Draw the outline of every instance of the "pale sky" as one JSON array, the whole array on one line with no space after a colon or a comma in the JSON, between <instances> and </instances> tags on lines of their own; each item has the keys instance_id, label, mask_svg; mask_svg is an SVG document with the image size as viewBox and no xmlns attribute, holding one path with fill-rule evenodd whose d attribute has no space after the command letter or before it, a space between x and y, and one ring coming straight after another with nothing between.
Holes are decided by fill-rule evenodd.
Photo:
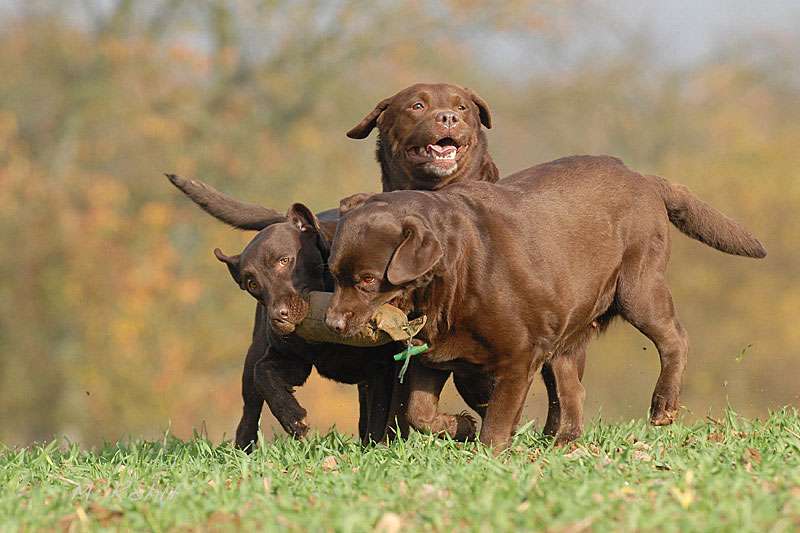
<instances>
[{"instance_id":1,"label":"pale sky","mask_svg":"<svg viewBox=\"0 0 800 533\"><path fill-rule=\"evenodd\" d=\"M613 41L615 33L619 30L620 36L633 30L647 36L647 40L657 46L658 59L668 64L686 64L702 59L721 42L734 42L741 36L765 35L786 37L786 46L800 47L800 0L565 0L564 5L586 5L588 14L579 25L572 24L572 33L566 33L570 47L574 45L578 54L581 47L590 49ZM490 61L496 63L498 59L509 69L537 67L534 56L532 64L532 49L516 38L509 40L494 40L483 50ZM18 10L20 6L46 6L48 1L26 0L0 0L0 18ZM85 20L78 1L74 1L75 9L70 8L67 13L72 14L76 23ZM532 9L536 9L537 0L531 0ZM114 0L98 0L110 4ZM553 65L539 65L548 68ZM602 16L594 17L595 12Z\"/></svg>"},{"instance_id":2,"label":"pale sky","mask_svg":"<svg viewBox=\"0 0 800 533\"><path fill-rule=\"evenodd\" d=\"M800 1L796 0L664 0L660 1L646 0L618 0L603 3L629 21L641 24L650 30L660 46L665 59L682 62L700 59L715 43L734 39L742 34L797 34L800 30Z\"/></svg>"}]
</instances>

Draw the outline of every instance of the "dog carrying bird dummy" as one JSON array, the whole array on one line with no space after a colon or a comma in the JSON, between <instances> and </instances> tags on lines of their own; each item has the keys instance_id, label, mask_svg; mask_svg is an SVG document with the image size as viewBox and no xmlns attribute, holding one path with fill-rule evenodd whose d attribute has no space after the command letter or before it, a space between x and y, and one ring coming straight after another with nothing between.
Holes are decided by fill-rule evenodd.
<instances>
[{"instance_id":1,"label":"dog carrying bird dummy","mask_svg":"<svg viewBox=\"0 0 800 533\"><path fill-rule=\"evenodd\" d=\"M426 322L426 317L422 316L409 321L405 313L398 308L389 304L384 304L379 307L373 318L353 336L345 337L340 336L325 325L325 314L333 293L311 291L310 296L310 310L307 316L296 328L295 333L307 341L332 343L360 347L380 346L395 341L410 341L422 328Z\"/></svg>"}]
</instances>

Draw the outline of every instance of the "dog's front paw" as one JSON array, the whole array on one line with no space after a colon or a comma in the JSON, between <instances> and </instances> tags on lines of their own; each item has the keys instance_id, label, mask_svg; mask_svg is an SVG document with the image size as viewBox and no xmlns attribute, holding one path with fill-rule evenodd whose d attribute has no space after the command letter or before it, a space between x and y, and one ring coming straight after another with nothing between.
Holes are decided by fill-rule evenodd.
<instances>
[{"instance_id":1,"label":"dog's front paw","mask_svg":"<svg viewBox=\"0 0 800 533\"><path fill-rule=\"evenodd\" d=\"M291 422L287 430L293 437L297 439L301 439L305 437L309 430L309 426L305 417L302 418L302 419Z\"/></svg>"},{"instance_id":2,"label":"dog's front paw","mask_svg":"<svg viewBox=\"0 0 800 533\"><path fill-rule=\"evenodd\" d=\"M558 447L564 446L578 439L581 435L582 431L575 429L571 430L565 431L559 431L555 436L554 445Z\"/></svg>"},{"instance_id":3,"label":"dog's front paw","mask_svg":"<svg viewBox=\"0 0 800 533\"><path fill-rule=\"evenodd\" d=\"M663 426L672 424L675 420L678 414L677 410L671 410L669 411L665 410L658 413L655 413L651 416L650 423L655 426Z\"/></svg>"},{"instance_id":4,"label":"dog's front paw","mask_svg":"<svg viewBox=\"0 0 800 533\"><path fill-rule=\"evenodd\" d=\"M657 394L653 399L651 409L650 423L655 426L663 426L672 424L676 419L678 415L678 403L677 399L671 400Z\"/></svg>"},{"instance_id":5,"label":"dog's front paw","mask_svg":"<svg viewBox=\"0 0 800 533\"><path fill-rule=\"evenodd\" d=\"M235 444L236 448L244 451L249 454L253 451L257 443L258 427L254 427L248 424L240 424L237 429L236 433Z\"/></svg>"}]
</instances>

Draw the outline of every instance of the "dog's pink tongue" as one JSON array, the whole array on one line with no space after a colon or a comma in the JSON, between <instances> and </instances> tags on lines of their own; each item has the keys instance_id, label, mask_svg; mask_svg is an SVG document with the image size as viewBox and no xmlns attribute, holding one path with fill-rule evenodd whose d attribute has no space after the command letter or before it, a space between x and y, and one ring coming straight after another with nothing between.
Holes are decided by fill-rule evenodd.
<instances>
[{"instance_id":1,"label":"dog's pink tongue","mask_svg":"<svg viewBox=\"0 0 800 533\"><path fill-rule=\"evenodd\" d=\"M429 144L427 147L428 152L436 152L437 155L444 156L457 151L457 147L450 145L446 146L442 146L435 144Z\"/></svg>"}]
</instances>

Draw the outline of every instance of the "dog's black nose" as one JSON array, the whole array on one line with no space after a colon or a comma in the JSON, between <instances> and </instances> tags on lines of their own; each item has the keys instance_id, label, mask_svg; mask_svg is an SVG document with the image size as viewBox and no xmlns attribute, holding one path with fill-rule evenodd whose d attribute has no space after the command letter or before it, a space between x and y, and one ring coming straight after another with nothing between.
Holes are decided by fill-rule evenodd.
<instances>
[{"instance_id":1,"label":"dog's black nose","mask_svg":"<svg viewBox=\"0 0 800 533\"><path fill-rule=\"evenodd\" d=\"M441 123L445 126L449 128L453 126L460 121L456 113L448 111L446 112L439 112L436 116L436 120Z\"/></svg>"},{"instance_id":2,"label":"dog's black nose","mask_svg":"<svg viewBox=\"0 0 800 533\"><path fill-rule=\"evenodd\" d=\"M279 317L284 320L288 320L289 316L289 310L287 306L283 305L282 306L278 308L277 312Z\"/></svg>"}]
</instances>

